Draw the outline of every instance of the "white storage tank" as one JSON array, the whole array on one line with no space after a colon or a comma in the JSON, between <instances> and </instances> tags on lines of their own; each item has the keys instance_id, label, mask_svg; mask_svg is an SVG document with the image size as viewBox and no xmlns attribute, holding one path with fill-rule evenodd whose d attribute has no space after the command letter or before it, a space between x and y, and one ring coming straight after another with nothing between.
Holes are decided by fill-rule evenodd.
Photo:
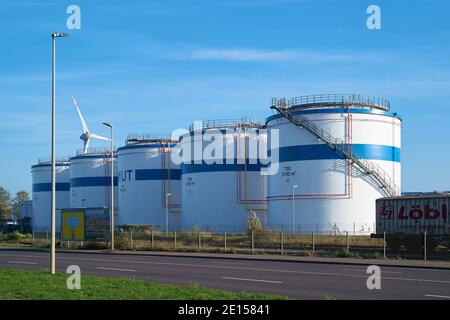
<instances>
[{"instance_id":1,"label":"white storage tank","mask_svg":"<svg viewBox=\"0 0 450 320\"><path fill-rule=\"evenodd\" d=\"M180 227L181 197L180 165L175 165L171 160L171 153L177 142L170 140L169 135L149 134L129 134L125 146L118 148L118 152L119 214L117 220L117 225L152 225L157 228L165 229L167 212L168 226L170 230L176 230Z\"/></svg>"},{"instance_id":2,"label":"white storage tank","mask_svg":"<svg viewBox=\"0 0 450 320\"><path fill-rule=\"evenodd\" d=\"M32 180L32 216L31 222L34 231L50 231L51 227L51 169L52 167L50 159L39 159L38 164L31 166ZM70 206L70 176L69 163L68 159L58 159L56 162L56 208L64 208ZM59 210L56 213L56 230L60 230L60 215Z\"/></svg>"},{"instance_id":3,"label":"white storage tank","mask_svg":"<svg viewBox=\"0 0 450 320\"><path fill-rule=\"evenodd\" d=\"M274 175L269 176L269 214L268 225L276 229L299 232L343 233L347 231L351 234L367 234L374 232L375 218L375 199L385 196L400 195L401 175L400 153L401 143L401 118L395 113L390 111L389 102L383 99L366 97L359 95L330 95L305 96L291 99L272 99L272 108L277 109L277 114L266 119L269 133L274 129L279 129L279 148L274 152L279 152L279 171Z\"/></svg>"},{"instance_id":4,"label":"white storage tank","mask_svg":"<svg viewBox=\"0 0 450 320\"><path fill-rule=\"evenodd\" d=\"M83 153L83 150L79 150L76 156L70 158L70 173L71 195L71 208L96 207L100 207L109 208L111 201L111 153L109 149L95 148L87 149L87 153ZM117 157L114 153L114 196L115 210L117 207Z\"/></svg>"},{"instance_id":5,"label":"white storage tank","mask_svg":"<svg viewBox=\"0 0 450 320\"><path fill-rule=\"evenodd\" d=\"M255 211L263 225L266 221L267 207L266 199L267 193L267 178L260 173L262 165L258 158L257 150L262 145L267 145L267 135L264 129L264 123L247 119L240 120L214 120L197 122L190 126L189 132L182 135L179 146L180 152L184 157L181 168L182 194L182 223L184 229L199 228L203 230L239 232L245 231L250 211ZM217 148L212 148L213 144Z\"/></svg>"}]
</instances>

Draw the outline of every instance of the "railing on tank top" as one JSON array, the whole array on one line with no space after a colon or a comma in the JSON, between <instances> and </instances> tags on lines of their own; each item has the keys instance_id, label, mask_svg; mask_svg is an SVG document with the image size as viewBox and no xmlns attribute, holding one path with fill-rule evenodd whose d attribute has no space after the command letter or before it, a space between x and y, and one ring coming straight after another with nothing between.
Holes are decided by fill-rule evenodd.
<instances>
[{"instance_id":1,"label":"railing on tank top","mask_svg":"<svg viewBox=\"0 0 450 320\"><path fill-rule=\"evenodd\" d=\"M310 95L295 97L290 99L282 98L272 98L271 105L280 108L298 108L327 107L332 108L330 107L342 106L356 108L374 108L386 111L390 111L390 102L386 99L375 97L370 97L357 94L322 94L318 95Z\"/></svg>"}]
</instances>

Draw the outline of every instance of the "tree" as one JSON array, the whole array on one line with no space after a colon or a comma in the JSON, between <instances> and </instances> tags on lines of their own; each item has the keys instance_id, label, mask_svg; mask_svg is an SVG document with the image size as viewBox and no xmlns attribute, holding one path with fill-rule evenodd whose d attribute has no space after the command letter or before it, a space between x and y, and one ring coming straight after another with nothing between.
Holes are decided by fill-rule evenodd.
<instances>
[{"instance_id":1,"label":"tree","mask_svg":"<svg viewBox=\"0 0 450 320\"><path fill-rule=\"evenodd\" d=\"M20 202L30 200L29 193L23 190L22 190L18 192L17 192L15 197L12 201L12 215L19 217L20 211Z\"/></svg>"},{"instance_id":2,"label":"tree","mask_svg":"<svg viewBox=\"0 0 450 320\"><path fill-rule=\"evenodd\" d=\"M8 218L10 209L11 207L11 196L9 192L4 188L0 186L0 220L5 220Z\"/></svg>"}]
</instances>

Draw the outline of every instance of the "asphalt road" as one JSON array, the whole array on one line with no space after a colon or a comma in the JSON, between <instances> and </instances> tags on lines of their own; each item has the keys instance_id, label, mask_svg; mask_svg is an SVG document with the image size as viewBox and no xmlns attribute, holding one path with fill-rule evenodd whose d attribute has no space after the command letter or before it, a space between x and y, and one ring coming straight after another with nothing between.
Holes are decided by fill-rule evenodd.
<instances>
[{"instance_id":1,"label":"asphalt road","mask_svg":"<svg viewBox=\"0 0 450 320\"><path fill-rule=\"evenodd\" d=\"M326 293L337 299L440 299L450 300L450 270L442 270L419 268L381 267L381 290L369 290L366 284L369 274L366 273L367 267L354 265L243 260L187 257L171 257L72 253L57 253L57 272L64 272L69 265L78 265L83 273L96 275L123 276L164 283L181 284L197 283L207 287L227 290L277 294L287 296L291 299L322 299ZM49 266L49 252L0 250L0 267L8 267L40 270Z\"/></svg>"}]
</instances>

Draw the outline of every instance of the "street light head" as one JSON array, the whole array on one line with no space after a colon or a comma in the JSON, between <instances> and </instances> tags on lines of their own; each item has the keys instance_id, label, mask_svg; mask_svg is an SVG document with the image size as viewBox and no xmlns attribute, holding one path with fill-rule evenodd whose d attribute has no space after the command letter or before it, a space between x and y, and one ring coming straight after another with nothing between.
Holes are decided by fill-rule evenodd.
<instances>
[{"instance_id":1,"label":"street light head","mask_svg":"<svg viewBox=\"0 0 450 320\"><path fill-rule=\"evenodd\" d=\"M297 185L293 185L292 188L297 188L299 186Z\"/></svg>"},{"instance_id":2,"label":"street light head","mask_svg":"<svg viewBox=\"0 0 450 320\"><path fill-rule=\"evenodd\" d=\"M103 126L104 125L111 128L113 127L112 124L105 122L103 122Z\"/></svg>"},{"instance_id":3,"label":"street light head","mask_svg":"<svg viewBox=\"0 0 450 320\"><path fill-rule=\"evenodd\" d=\"M53 38L68 37L69 37L69 34L67 33L55 33L51 34L52 39Z\"/></svg>"}]
</instances>

